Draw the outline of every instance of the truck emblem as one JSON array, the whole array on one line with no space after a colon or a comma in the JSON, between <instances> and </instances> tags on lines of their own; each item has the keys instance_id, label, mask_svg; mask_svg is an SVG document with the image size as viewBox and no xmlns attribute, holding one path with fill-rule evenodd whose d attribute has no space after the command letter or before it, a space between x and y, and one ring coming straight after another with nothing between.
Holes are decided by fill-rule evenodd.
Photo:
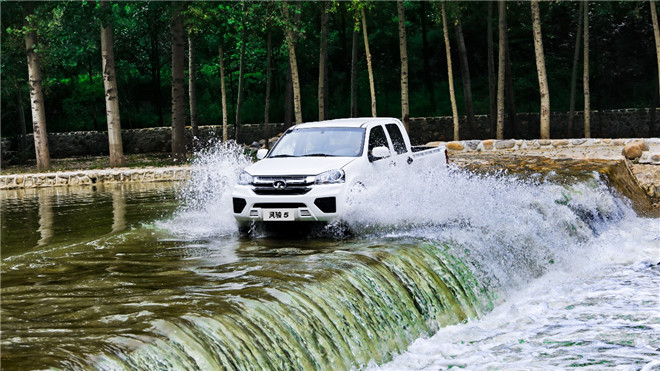
<instances>
[{"instance_id":1,"label":"truck emblem","mask_svg":"<svg viewBox=\"0 0 660 371\"><path fill-rule=\"evenodd\" d=\"M284 180L278 180L273 182L273 187L278 190L282 190L286 188L286 181Z\"/></svg>"}]
</instances>

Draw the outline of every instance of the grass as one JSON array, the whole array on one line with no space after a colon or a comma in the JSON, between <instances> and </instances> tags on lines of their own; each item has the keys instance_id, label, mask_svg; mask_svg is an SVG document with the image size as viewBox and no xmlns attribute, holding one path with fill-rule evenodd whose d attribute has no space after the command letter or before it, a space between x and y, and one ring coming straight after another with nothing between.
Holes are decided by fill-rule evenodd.
<instances>
[{"instance_id":1,"label":"grass","mask_svg":"<svg viewBox=\"0 0 660 371\"><path fill-rule=\"evenodd\" d=\"M23 164L12 164L8 165L2 164L2 168L0 168L0 175L39 173L63 171L88 170L111 168L108 156L84 156L86 157L63 158L51 158L51 169L40 171L36 165L35 160L29 160ZM126 164L122 167L131 168L162 167L180 165L182 163L174 161L171 157L169 153L151 153L147 154L129 154L124 156Z\"/></svg>"}]
</instances>

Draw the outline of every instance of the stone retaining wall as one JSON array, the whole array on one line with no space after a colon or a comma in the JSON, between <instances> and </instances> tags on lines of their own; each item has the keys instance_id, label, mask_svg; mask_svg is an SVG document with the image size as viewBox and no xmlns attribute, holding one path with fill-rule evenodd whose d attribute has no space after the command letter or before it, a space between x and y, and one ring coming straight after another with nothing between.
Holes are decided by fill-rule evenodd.
<instances>
[{"instance_id":1,"label":"stone retaining wall","mask_svg":"<svg viewBox=\"0 0 660 371\"><path fill-rule=\"evenodd\" d=\"M83 186L97 184L143 182L154 182L177 181L188 179L190 177L192 170L190 166L181 166L179 167L149 168L131 169L127 168L60 172L32 174L20 174L0 176L0 190L15 189L37 188L59 186Z\"/></svg>"},{"instance_id":2,"label":"stone retaining wall","mask_svg":"<svg viewBox=\"0 0 660 371\"><path fill-rule=\"evenodd\" d=\"M622 110L592 111L592 137L613 138L649 137L650 109L620 109ZM49 133L48 137L51 158L61 158L81 156L99 156L108 155L108 145L107 132L87 131L83 132ZM171 151L171 126L151 128L122 130L123 151L128 154L135 153L166 153ZM410 137L413 144L421 144L432 141L447 141L453 139L453 122L451 116L443 117L419 117L410 119ZM521 113L516 115L516 121L519 128L517 137L524 139L539 138L539 113ZM196 144L203 146L210 141L222 138L222 127L218 125L200 126L199 137L193 144L192 129L186 128L186 136L189 148ZM490 136L488 115L479 115L475 118L476 131L468 136L465 132L467 125L465 116L460 117L461 138L486 138ZM263 124L240 126L238 142L248 144L265 137ZM552 113L551 118L551 138L565 138L569 113ZM17 141L3 138L1 143L2 163L8 160L17 150ZM582 135L583 112L575 112L574 135ZM284 131L287 126L282 123L269 124L269 138ZM27 141L29 148L27 153L34 158L34 141L30 133ZM229 124L228 131L230 139L234 139L234 126Z\"/></svg>"},{"instance_id":3,"label":"stone retaining wall","mask_svg":"<svg viewBox=\"0 0 660 371\"><path fill-rule=\"evenodd\" d=\"M650 109L619 109L615 110L591 111L591 136L599 138L616 138L649 137L653 134L649 133ZM453 139L453 119L450 115L441 117L418 117L410 119L410 136L414 145L437 140L448 141ZM539 138L540 119L538 113L517 113L516 118L516 124L518 128L518 138L525 139ZM488 115L476 115L475 120L475 133L467 133L467 120L465 116L459 117L460 137L485 139L494 136L490 134L490 121ZM558 112L550 114L550 138L567 138L569 113ZM576 111L574 116L573 135L580 137L584 135L583 130L584 112ZM655 132L660 131L660 125L658 121L660 114L656 113ZM505 124L505 136L510 136L509 129L507 120Z\"/></svg>"}]
</instances>

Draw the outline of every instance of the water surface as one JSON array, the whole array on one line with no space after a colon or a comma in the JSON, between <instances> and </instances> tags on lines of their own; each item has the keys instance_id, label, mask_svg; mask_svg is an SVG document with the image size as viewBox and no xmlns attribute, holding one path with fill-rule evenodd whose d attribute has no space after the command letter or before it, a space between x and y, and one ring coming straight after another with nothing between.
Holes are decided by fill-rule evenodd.
<instances>
[{"instance_id":1,"label":"water surface","mask_svg":"<svg viewBox=\"0 0 660 371\"><path fill-rule=\"evenodd\" d=\"M597 172L580 170L522 178L508 174L480 175L453 169L417 174L397 174L368 192L357 195L344 223L354 232L345 236L339 228L301 237L271 235L258 230L248 236L239 235L231 213L229 190L246 159L230 147L200 154L194 182L186 184L60 188L2 193L2 369L349 369L356 368L415 369L444 369L456 366L471 369L601 367L636 369L658 368L660 321L660 226L657 219L640 218Z\"/></svg>"}]
</instances>

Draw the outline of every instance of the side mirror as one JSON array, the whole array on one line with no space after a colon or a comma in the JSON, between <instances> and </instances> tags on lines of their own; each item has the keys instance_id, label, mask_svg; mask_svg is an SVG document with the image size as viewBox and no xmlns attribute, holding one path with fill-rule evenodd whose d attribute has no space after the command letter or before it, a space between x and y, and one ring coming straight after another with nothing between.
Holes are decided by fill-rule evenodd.
<instances>
[{"instance_id":1,"label":"side mirror","mask_svg":"<svg viewBox=\"0 0 660 371\"><path fill-rule=\"evenodd\" d=\"M268 153L268 149L259 149L257 152L256 156L258 160L263 160L261 159L265 158Z\"/></svg>"},{"instance_id":2,"label":"side mirror","mask_svg":"<svg viewBox=\"0 0 660 371\"><path fill-rule=\"evenodd\" d=\"M372 149L372 157L376 160L388 157L390 156L390 151L387 147L381 146L379 146Z\"/></svg>"}]
</instances>

